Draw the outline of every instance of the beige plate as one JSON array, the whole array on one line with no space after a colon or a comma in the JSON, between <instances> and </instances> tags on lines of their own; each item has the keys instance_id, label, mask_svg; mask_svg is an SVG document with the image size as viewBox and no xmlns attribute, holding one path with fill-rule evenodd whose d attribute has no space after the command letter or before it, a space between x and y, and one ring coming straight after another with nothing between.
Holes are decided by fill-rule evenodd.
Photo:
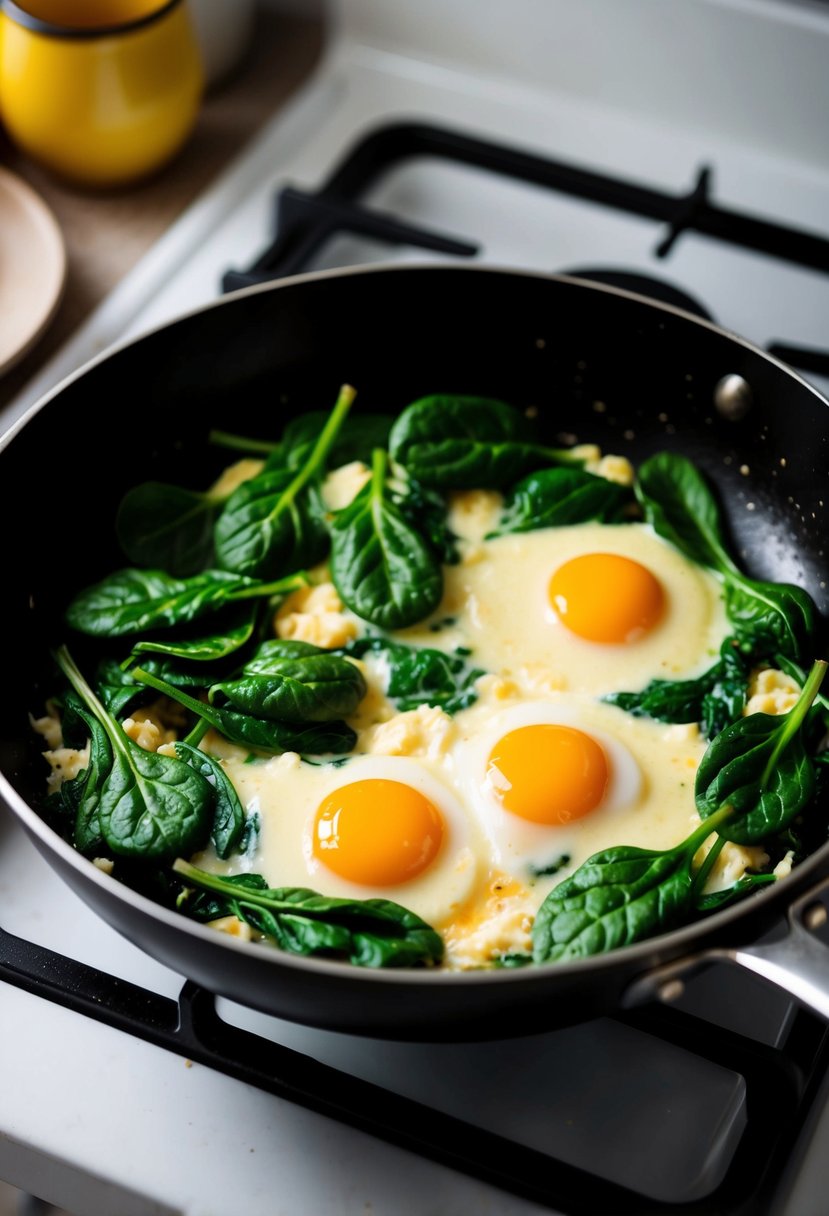
<instances>
[{"instance_id":1,"label":"beige plate","mask_svg":"<svg viewBox=\"0 0 829 1216\"><path fill-rule=\"evenodd\" d=\"M0 374L6 371L28 351L41 335L52 318L61 299L66 273L66 256L62 234L52 213L42 199L20 177L0 168Z\"/></svg>"}]
</instances>

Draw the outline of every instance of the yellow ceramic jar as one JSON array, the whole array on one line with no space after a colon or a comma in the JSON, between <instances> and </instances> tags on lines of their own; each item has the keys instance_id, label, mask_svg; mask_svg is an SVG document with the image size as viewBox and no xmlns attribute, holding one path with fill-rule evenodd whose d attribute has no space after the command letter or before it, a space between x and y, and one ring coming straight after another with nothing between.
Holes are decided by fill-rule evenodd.
<instances>
[{"instance_id":1,"label":"yellow ceramic jar","mask_svg":"<svg viewBox=\"0 0 829 1216\"><path fill-rule=\"evenodd\" d=\"M159 168L181 148L196 122L203 85L202 67L195 32L184 0L4 0L0 17L0 114L10 136L26 153L66 178L91 186L109 186L129 183Z\"/></svg>"}]
</instances>

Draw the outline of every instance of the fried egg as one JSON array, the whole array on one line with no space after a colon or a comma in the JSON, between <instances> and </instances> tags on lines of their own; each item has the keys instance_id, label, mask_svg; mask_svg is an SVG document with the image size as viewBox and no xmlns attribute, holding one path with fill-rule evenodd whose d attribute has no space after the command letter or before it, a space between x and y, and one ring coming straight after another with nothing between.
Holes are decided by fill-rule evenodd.
<instances>
[{"instance_id":1,"label":"fried egg","mask_svg":"<svg viewBox=\"0 0 829 1216\"><path fill-rule=\"evenodd\" d=\"M644 785L642 771L632 752L607 729L594 723L603 716L578 705L573 698L516 704L466 728L474 733L457 749L456 762L466 800L477 808L497 864L526 881L564 857L573 858L587 819L602 821L598 830L617 840L624 812L632 812L641 801Z\"/></svg>"},{"instance_id":2,"label":"fried egg","mask_svg":"<svg viewBox=\"0 0 829 1216\"><path fill-rule=\"evenodd\" d=\"M435 620L404 632L404 640L423 645L462 645L473 650L475 665L520 680L542 669L555 674L559 688L600 696L612 691L641 689L650 679L690 677L707 668L727 632L720 585L714 575L690 562L645 524L608 525L591 523L465 542L461 563L446 568L444 598L433 619L452 619L453 629L443 637L430 632Z\"/></svg>"},{"instance_id":3,"label":"fried egg","mask_svg":"<svg viewBox=\"0 0 829 1216\"><path fill-rule=\"evenodd\" d=\"M482 833L449 784L422 762L409 757L353 756L344 763L311 764L293 753L249 764L239 748L225 747L225 767L249 814L260 815L260 833L254 868L266 875L270 886L310 887L328 896L362 899L381 897L404 905L436 928L457 916L485 879L488 853ZM203 863L217 869L217 863L203 858Z\"/></svg>"}]
</instances>

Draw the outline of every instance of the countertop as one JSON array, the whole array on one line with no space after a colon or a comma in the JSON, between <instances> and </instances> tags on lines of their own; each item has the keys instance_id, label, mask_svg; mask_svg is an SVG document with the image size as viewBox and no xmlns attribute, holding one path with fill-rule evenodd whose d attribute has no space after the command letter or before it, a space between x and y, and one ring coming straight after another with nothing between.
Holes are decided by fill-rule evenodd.
<instances>
[{"instance_id":1,"label":"countertop","mask_svg":"<svg viewBox=\"0 0 829 1216\"><path fill-rule=\"evenodd\" d=\"M6 406L189 204L200 195L267 120L272 117L312 71L322 51L324 36L323 22L294 14L260 10L249 53L231 76L213 86L205 96L196 129L180 155L155 177L128 189L94 193L63 183L19 152L0 129L0 163L27 181L51 207L63 233L68 255L68 269L65 290L59 309L43 337L21 362L0 378L0 408Z\"/></svg>"}]
</instances>

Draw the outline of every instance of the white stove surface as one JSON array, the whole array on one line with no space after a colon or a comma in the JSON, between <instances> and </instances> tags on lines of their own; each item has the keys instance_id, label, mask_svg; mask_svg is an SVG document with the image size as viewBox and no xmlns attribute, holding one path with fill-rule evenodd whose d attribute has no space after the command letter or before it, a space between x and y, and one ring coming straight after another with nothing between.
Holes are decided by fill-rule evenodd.
<instances>
[{"instance_id":1,"label":"white stove surface","mask_svg":"<svg viewBox=\"0 0 829 1216\"><path fill-rule=\"evenodd\" d=\"M713 201L824 235L829 234L829 168L804 136L782 151L763 138L747 139L740 125L678 118L675 97L664 114L631 97L622 105L607 80L591 94L554 75L495 76L488 61L497 6L486 2L479 48L471 45L453 61L413 47L402 12L396 21L369 0L343 5L341 28L313 82L150 253L0 419L5 429L62 379L99 353L218 297L222 272L252 263L270 238L273 197L284 184L314 190L362 134L392 120L431 122L678 193L689 190L702 164L714 166ZM190 1216L274 1216L306 1212L411 1216L475 1213L526 1216L547 1210L248 1086L3 984L0 1018L0 1177L86 1216L181 1213ZM664 263L653 256L660 225L468 168L437 162L404 164L387 175L364 201L423 226L480 243L479 262L562 272L596 265L656 275L696 296L720 324L764 346L773 340L829 349L829 277L685 233ZM466 1094L465 1109L488 1107L486 1121L546 1150L591 1151L589 1128L579 1143L580 1113L566 1108L556 1076L561 1058L589 1048L593 1029L574 1031L572 1040L538 1035L530 1042L549 1075L549 1088L523 1085L521 1102L493 1104L491 1090L474 1089L488 1062L482 1049L381 1044L304 1029L225 1005L227 1019L309 1054L452 1111L456 1093ZM124 941L66 889L0 806L0 923L8 930L172 998L183 980ZM822 1101L791 1165L791 1196L777 1209L782 1216L817 1216L825 1210L825 1146L829 1145L829 1117ZM341 237L322 252L318 267L377 260L424 262L439 256ZM728 1114L719 1139L739 1136L744 1115L739 1077L725 1069L710 1078ZM794 21L798 56L829 48L829 11L806 5L815 16ZM697 10L733 23L752 0L690 0ZM669 1094L654 1117L680 1139L689 1115ZM494 1044L502 1080L526 1058L526 1044ZM760 990L752 1003L769 1010L769 1042L787 1016L776 995ZM785 3L755 2L785 30ZM678 1085L687 1061L674 1056L666 1064ZM671 1189L657 1162L652 1186ZM715 1144L701 1169L717 1172ZM649 0L627 0L629 6L646 15ZM522 9L538 21L539 5L527 0ZM373 10L378 38L366 38ZM658 1134L656 1125L629 1134Z\"/></svg>"}]
</instances>

